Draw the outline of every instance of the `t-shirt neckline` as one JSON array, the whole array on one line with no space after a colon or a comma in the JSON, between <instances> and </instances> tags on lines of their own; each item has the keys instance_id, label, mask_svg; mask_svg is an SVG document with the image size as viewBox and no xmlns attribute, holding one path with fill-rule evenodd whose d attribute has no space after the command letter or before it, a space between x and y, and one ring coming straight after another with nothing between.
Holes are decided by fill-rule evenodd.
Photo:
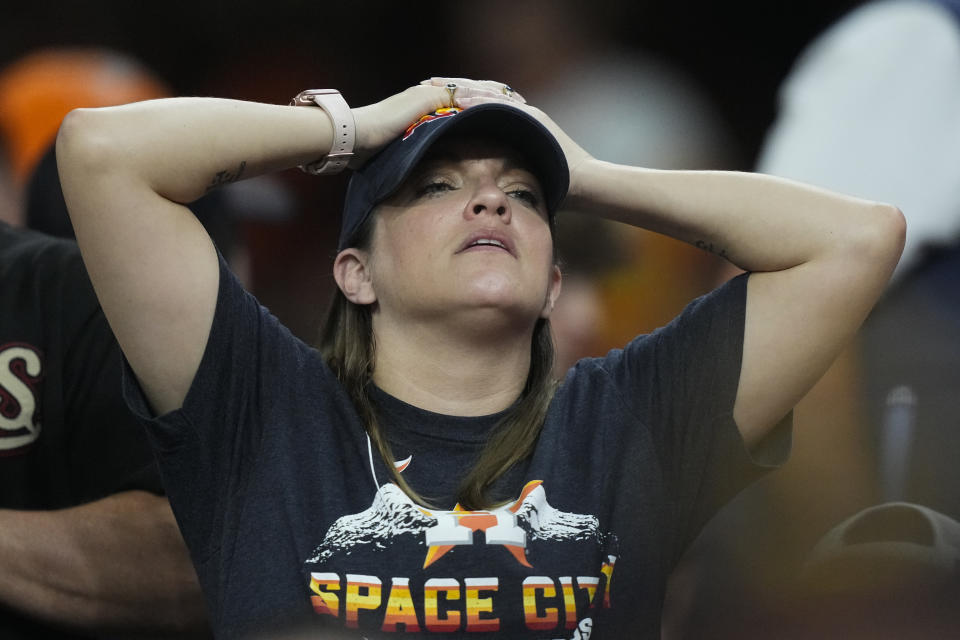
<instances>
[{"instance_id":1,"label":"t-shirt neckline","mask_svg":"<svg viewBox=\"0 0 960 640\"><path fill-rule=\"evenodd\" d=\"M509 410L509 408L496 413L479 416L460 416L437 413L414 406L384 391L371 383L371 397L378 410L380 418L390 430L400 430L433 438L480 444L485 443L490 433Z\"/></svg>"}]
</instances>

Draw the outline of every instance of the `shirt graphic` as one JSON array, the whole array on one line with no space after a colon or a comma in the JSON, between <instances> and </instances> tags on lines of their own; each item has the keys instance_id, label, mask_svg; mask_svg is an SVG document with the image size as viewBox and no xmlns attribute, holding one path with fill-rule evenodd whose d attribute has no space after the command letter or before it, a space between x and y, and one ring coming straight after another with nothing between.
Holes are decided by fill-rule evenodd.
<instances>
[{"instance_id":1,"label":"shirt graphic","mask_svg":"<svg viewBox=\"0 0 960 640\"><path fill-rule=\"evenodd\" d=\"M39 352L32 346L22 343L0 344L0 456L20 452L34 443L39 436L41 427L37 399L38 387L43 375L43 363Z\"/></svg>"},{"instance_id":2,"label":"shirt graphic","mask_svg":"<svg viewBox=\"0 0 960 640\"><path fill-rule=\"evenodd\" d=\"M547 632L542 637L588 639L595 610L611 606L609 594L616 556L616 536L601 533L597 516L560 511L549 504L543 482L529 481L514 502L489 510L465 511L458 505L452 510L429 510L416 504L393 483L381 485L368 510L338 518L305 563L309 576L310 597L316 614L338 618L347 628L371 628L386 632L432 633L489 632L510 629ZM552 577L549 572L558 569L557 558L580 558L578 574ZM372 575L376 569L385 570L389 575ZM453 559L459 550L468 555ZM589 558L598 558L591 566Z\"/></svg>"}]
</instances>

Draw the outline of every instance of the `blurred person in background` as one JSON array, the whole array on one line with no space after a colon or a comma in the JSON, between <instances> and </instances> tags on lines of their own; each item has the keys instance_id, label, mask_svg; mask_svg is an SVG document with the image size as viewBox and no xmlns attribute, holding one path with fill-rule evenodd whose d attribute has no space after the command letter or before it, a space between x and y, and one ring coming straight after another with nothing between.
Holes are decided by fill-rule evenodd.
<instances>
[{"instance_id":1,"label":"blurred person in background","mask_svg":"<svg viewBox=\"0 0 960 640\"><path fill-rule=\"evenodd\" d=\"M4 638L86 638L121 635L206 636L206 617L196 577L167 500L144 432L120 397L120 353L100 309L75 244L0 222L0 509L0 635ZM0 165L0 181L8 177Z\"/></svg>"},{"instance_id":2,"label":"blurred person in background","mask_svg":"<svg viewBox=\"0 0 960 640\"><path fill-rule=\"evenodd\" d=\"M208 636L205 611L196 577L166 498L146 435L120 397L120 353L96 299L76 245L23 227L26 208L47 219L62 219L66 214L63 204L51 204L50 194L61 192L55 175L42 193L33 190L24 203L24 184L39 171L38 157L51 144L61 117L52 103L68 110L86 97L101 105L104 98L134 100L155 97L160 84L112 56L62 53L34 55L0 72L0 309L0 532L0 635L4 638L81 638L125 636ZM17 110L20 99L37 107L38 113ZM78 92L67 97L57 93L60 88ZM112 69L123 69L118 80ZM103 90L94 97L93 86Z\"/></svg>"},{"instance_id":3,"label":"blurred person in background","mask_svg":"<svg viewBox=\"0 0 960 640\"><path fill-rule=\"evenodd\" d=\"M687 637L697 637L720 618L740 618L733 629L749 628L757 611L777 612L794 596L793 583L814 543L837 523L878 503L908 501L948 519L960 518L960 432L960 273L960 171L954 157L960 145L960 4L954 0L886 0L864 3L829 28L804 50L781 87L779 114L770 129L757 162L758 170L861 196L898 202L908 222L904 253L891 284L853 344L798 406L795 418L798 428L793 460L783 471L739 497L737 510L710 541L717 546L699 555L706 567L695 583L704 626L692 626Z\"/></svg>"},{"instance_id":4,"label":"blurred person in background","mask_svg":"<svg viewBox=\"0 0 960 640\"><path fill-rule=\"evenodd\" d=\"M960 637L960 523L940 512L915 503L892 501L868 507L839 523L823 535L807 556L793 591L797 600L780 626L785 631L806 630L806 638L834 637L903 640Z\"/></svg>"},{"instance_id":5,"label":"blurred person in background","mask_svg":"<svg viewBox=\"0 0 960 640\"><path fill-rule=\"evenodd\" d=\"M171 88L133 56L102 47L49 47L26 54L0 71L0 131L6 138L11 170L10 221L58 237L73 239L74 235L65 206L57 172L54 139L63 117L73 108L107 106L171 96ZM212 192L192 205L194 212L205 226L245 286L252 287L253 269L244 225L250 222L271 225L289 220L295 216L298 203L292 192L277 180L266 176Z\"/></svg>"},{"instance_id":6,"label":"blurred person in background","mask_svg":"<svg viewBox=\"0 0 960 640\"><path fill-rule=\"evenodd\" d=\"M33 177L47 173L36 171L43 156L51 150L62 119L72 109L82 105L107 106L168 96L170 91L166 84L133 58L108 49L93 47L50 47L27 53L0 69L0 136L4 141L4 153L7 206L2 219L15 226L25 225L27 183ZM36 192L33 202L38 209L44 209L49 195ZM54 235L69 237L73 231L59 226Z\"/></svg>"},{"instance_id":7,"label":"blurred person in background","mask_svg":"<svg viewBox=\"0 0 960 640\"><path fill-rule=\"evenodd\" d=\"M960 171L953 159L960 139L960 3L955 0L888 0L866 3L828 31L802 56L783 89L783 109L759 161L761 170L864 196L898 199L909 222L904 254L888 292L865 324L857 348L862 380L862 409L876 454L878 495L885 500L908 500L960 519L960 399L957 382L960 378Z\"/></svg>"},{"instance_id":8,"label":"blurred person in background","mask_svg":"<svg viewBox=\"0 0 960 640\"><path fill-rule=\"evenodd\" d=\"M8 163L15 184L24 185L42 156L51 146L62 118L76 105L107 106L168 96L171 92L168 86L140 63L129 56L107 49L95 47L50 47L31 52L15 60L0 71L0 130L7 142Z\"/></svg>"}]
</instances>

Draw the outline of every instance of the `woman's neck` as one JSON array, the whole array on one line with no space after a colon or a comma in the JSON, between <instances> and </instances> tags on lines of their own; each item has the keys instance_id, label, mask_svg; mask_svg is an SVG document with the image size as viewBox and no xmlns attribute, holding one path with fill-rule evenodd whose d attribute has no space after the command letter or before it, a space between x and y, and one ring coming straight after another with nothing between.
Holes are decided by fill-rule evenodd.
<instances>
[{"instance_id":1,"label":"woman's neck","mask_svg":"<svg viewBox=\"0 0 960 640\"><path fill-rule=\"evenodd\" d=\"M407 403L436 413L465 416L488 415L505 409L516 401L525 385L529 370L532 329L526 332L504 331L494 336L465 335L463 331L451 330L449 323L440 328L430 325L405 326L401 329L394 326L379 326L374 322L376 349L373 381L382 390Z\"/></svg>"}]
</instances>

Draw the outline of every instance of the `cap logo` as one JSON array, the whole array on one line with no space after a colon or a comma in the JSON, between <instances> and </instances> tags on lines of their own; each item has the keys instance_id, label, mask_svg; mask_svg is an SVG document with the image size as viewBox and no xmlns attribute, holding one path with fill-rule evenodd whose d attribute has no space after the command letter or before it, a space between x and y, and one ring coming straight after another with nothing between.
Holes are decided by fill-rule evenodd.
<instances>
[{"instance_id":1,"label":"cap logo","mask_svg":"<svg viewBox=\"0 0 960 640\"><path fill-rule=\"evenodd\" d=\"M462 109L455 107L440 108L435 112L423 115L420 119L411 125L406 131L403 136L403 140L407 139L418 127L425 123L444 118L453 116L462 111Z\"/></svg>"}]
</instances>

